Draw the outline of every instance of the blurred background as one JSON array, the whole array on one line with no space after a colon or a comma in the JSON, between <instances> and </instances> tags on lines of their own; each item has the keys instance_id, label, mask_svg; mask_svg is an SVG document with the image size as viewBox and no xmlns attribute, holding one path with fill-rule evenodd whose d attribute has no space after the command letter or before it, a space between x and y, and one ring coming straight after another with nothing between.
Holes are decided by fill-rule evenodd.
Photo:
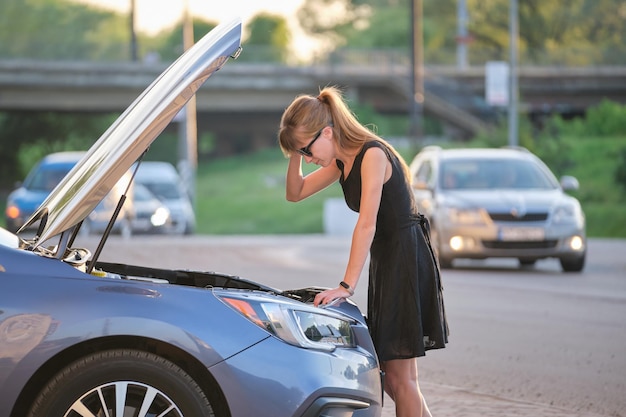
<instances>
[{"instance_id":1,"label":"blurred background","mask_svg":"<svg viewBox=\"0 0 626 417\"><path fill-rule=\"evenodd\" d=\"M175 120L154 143L145 159L171 162L188 177L197 217L196 232L224 234L253 233L314 233L322 231L322 206L324 199L340 196L340 189L332 187L320 198L293 206L284 202L284 158L277 147L276 134L281 113L298 93L316 94L324 85L337 85L343 90L359 119L396 145L408 162L427 144L455 147L522 145L541 157L557 175L574 174L582 183L577 194L587 215L589 236L626 237L626 215L622 208L626 195L626 3L619 0L573 0L564 5L560 2L501 0L316 0L259 2L231 1L228 6L193 1L89 0L4 0L0 6L0 203L41 157L56 151L88 149L132 101L187 47L232 14L242 16L244 25L243 52L200 89L193 109Z\"/></svg>"}]
</instances>

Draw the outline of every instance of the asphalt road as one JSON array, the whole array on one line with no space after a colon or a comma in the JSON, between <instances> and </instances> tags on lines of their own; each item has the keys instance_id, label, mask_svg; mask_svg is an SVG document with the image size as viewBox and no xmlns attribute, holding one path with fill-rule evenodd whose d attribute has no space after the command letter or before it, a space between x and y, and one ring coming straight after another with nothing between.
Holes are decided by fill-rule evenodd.
<instances>
[{"instance_id":1,"label":"asphalt road","mask_svg":"<svg viewBox=\"0 0 626 417\"><path fill-rule=\"evenodd\" d=\"M444 295L451 332L449 346L445 349L431 352L419 359L420 381L463 388L469 391L540 404L545 404L573 411L615 417L626 415L626 240L592 240L589 244L587 265L582 273L563 274L556 260L539 261L533 269L519 270L515 261L466 262L454 269L443 271ZM173 268L223 272L236 275L282 289L310 286L335 286L341 280L349 249L349 237L309 236L194 236L188 237L136 236L127 241L117 236L109 241L101 256L102 260ZM365 308L367 280L362 274L354 299Z\"/></svg>"}]
</instances>

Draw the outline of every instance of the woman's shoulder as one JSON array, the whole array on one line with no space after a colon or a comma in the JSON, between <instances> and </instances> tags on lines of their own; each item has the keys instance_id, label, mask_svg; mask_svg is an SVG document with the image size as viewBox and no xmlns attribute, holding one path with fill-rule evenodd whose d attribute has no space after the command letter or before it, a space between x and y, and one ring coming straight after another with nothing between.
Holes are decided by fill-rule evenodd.
<instances>
[{"instance_id":1,"label":"woman's shoulder","mask_svg":"<svg viewBox=\"0 0 626 417\"><path fill-rule=\"evenodd\" d=\"M390 152L391 154L389 147L383 142L379 140L371 140L364 143L361 153L365 154L366 151L370 149L375 148L382 150L387 157L388 158L390 158Z\"/></svg>"}]
</instances>

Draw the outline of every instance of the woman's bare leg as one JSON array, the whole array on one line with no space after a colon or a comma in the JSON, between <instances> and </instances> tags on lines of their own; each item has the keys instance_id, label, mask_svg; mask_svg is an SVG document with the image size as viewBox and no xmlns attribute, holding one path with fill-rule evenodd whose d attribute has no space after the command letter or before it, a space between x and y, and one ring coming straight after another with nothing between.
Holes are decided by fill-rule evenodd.
<instances>
[{"instance_id":1,"label":"woman's bare leg","mask_svg":"<svg viewBox=\"0 0 626 417\"><path fill-rule=\"evenodd\" d=\"M382 368L385 373L385 390L395 403L396 413L396 417L432 417L419 387L418 381L417 360L414 358L410 359L401 359L386 361L382 363Z\"/></svg>"}]
</instances>

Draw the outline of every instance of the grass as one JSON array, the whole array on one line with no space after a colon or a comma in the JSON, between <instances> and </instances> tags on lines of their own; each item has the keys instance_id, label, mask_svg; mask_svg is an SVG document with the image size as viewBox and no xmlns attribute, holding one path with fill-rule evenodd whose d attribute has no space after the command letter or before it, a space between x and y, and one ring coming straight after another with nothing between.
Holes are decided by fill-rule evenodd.
<instances>
[{"instance_id":1,"label":"grass","mask_svg":"<svg viewBox=\"0 0 626 417\"><path fill-rule=\"evenodd\" d=\"M199 165L197 173L197 193L196 202L197 232L209 234L285 234L322 233L323 223L323 205L326 198L342 197L341 189L337 183L314 197L298 203L287 202L285 198L285 185L284 181L287 162L278 148L264 150L251 155L226 158ZM306 166L307 171L314 168Z\"/></svg>"},{"instance_id":2,"label":"grass","mask_svg":"<svg viewBox=\"0 0 626 417\"><path fill-rule=\"evenodd\" d=\"M196 196L197 234L295 234L323 232L323 211L324 201L329 198L343 198L340 186L336 184L308 199L297 204L285 201L284 182L287 161L277 147L248 155L224 158L199 164L197 173ZM626 190L615 183L614 174L617 167L619 150L626 146L625 138L568 139L569 167L562 173L576 176L580 182L580 190L574 194L580 200L587 217L587 232L590 237L626 237L626 211L623 207L626 202ZM412 158L414 151L400 149L407 162ZM306 173L316 167L308 165L304 167ZM6 198L0 204L3 211Z\"/></svg>"},{"instance_id":3,"label":"grass","mask_svg":"<svg viewBox=\"0 0 626 417\"><path fill-rule=\"evenodd\" d=\"M626 184L620 185L615 182L615 174L619 161L619 151L626 146L626 138L595 138L591 137L583 139L568 139L569 155L572 164L566 173L577 177L580 183L580 189L573 195L579 199L586 215L588 236L596 237L626 237L626 211L624 207L626 200Z\"/></svg>"}]
</instances>

